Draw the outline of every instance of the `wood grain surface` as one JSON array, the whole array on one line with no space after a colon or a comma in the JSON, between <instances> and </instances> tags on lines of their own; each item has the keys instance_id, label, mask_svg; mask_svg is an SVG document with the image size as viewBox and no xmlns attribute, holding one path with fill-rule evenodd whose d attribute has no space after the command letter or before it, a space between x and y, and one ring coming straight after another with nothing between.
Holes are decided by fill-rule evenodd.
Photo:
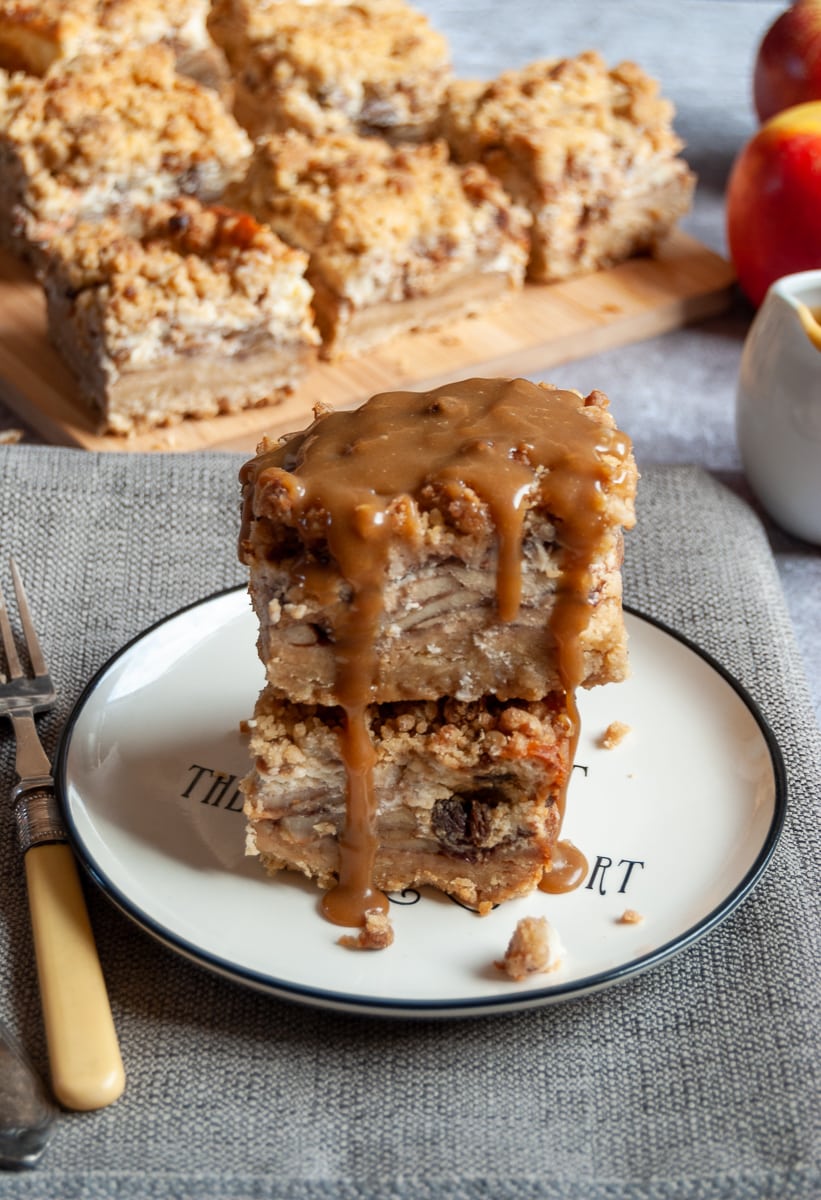
<instances>
[{"instance_id":1,"label":"wood grain surface","mask_svg":"<svg viewBox=\"0 0 821 1200\"><path fill-rule=\"evenodd\" d=\"M610 270L554 285L527 285L521 294L483 317L462 320L437 331L404 335L362 356L312 365L294 393L278 404L205 420L186 420L174 426L132 436L99 435L69 371L49 342L42 291L26 268L0 251L0 398L47 442L105 451L186 451L202 449L253 450L263 434L277 435L302 427L311 417L313 405L320 400L338 408L353 407L377 392L399 388L426 388L469 376L524 376L539 379L552 365L653 336L721 312L729 305L734 274L729 263L684 233L676 232L653 257L639 257Z\"/></svg>"}]
</instances>

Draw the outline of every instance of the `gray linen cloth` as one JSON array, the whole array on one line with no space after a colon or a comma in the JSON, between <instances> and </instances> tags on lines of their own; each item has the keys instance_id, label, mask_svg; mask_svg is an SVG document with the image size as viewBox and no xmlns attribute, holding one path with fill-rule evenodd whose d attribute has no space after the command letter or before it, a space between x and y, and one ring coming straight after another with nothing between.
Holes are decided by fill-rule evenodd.
<instances>
[{"instance_id":1,"label":"gray linen cloth","mask_svg":"<svg viewBox=\"0 0 821 1200\"><path fill-rule=\"evenodd\" d=\"M298 1007L241 988L181 959L134 926L89 884L89 902L128 1072L127 1092L115 1106L95 1114L66 1114L39 1168L32 1173L0 1175L0 1197L55 1198L364 1198L491 1200L804 1198L821 1196L819 1161L819 851L817 807L821 754L805 681L765 536L757 519L740 499L699 469L645 468L640 488L640 523L628 540L626 598L638 609L666 621L716 656L750 691L774 729L786 759L790 792L787 826L769 869L749 899L705 939L646 974L584 999L521 1014L452 1021L384 1021ZM21 564L60 694L58 709L40 723L50 749L83 684L127 639L180 606L244 578L235 556L240 456L212 453L178 456L91 455L70 450L19 447L0 450L1 556L14 552ZM10 828L0 829L0 1010L46 1071L22 873ZM0 788L11 784L11 737L3 730Z\"/></svg>"}]
</instances>

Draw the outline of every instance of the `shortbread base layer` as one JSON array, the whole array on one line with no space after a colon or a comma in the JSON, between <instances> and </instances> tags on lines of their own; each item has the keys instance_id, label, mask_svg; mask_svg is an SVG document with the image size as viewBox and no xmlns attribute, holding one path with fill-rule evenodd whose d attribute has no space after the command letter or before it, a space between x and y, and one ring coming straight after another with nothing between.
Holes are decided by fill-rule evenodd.
<instances>
[{"instance_id":1,"label":"shortbread base layer","mask_svg":"<svg viewBox=\"0 0 821 1200\"><path fill-rule=\"evenodd\" d=\"M329 359L348 353L359 354L407 332L434 329L466 317L475 316L503 303L521 284L520 277L510 272L491 270L472 272L447 282L429 295L409 297L403 300L378 302L363 308L354 307L349 301L330 290L317 275L309 270L308 277L314 290L314 305L317 323L322 339L321 357Z\"/></svg>"},{"instance_id":2,"label":"shortbread base layer","mask_svg":"<svg viewBox=\"0 0 821 1200\"><path fill-rule=\"evenodd\" d=\"M383 893L398 893L429 886L451 897L463 905L484 915L497 904L529 894L537 887L549 862L538 849L530 848L509 852L497 851L480 864L466 865L448 861L435 852L410 851L382 845L377 853L373 874L373 885ZM315 880L321 889L328 890L335 885L338 856L337 847L304 847L295 856L293 845L274 829L257 828L255 834L261 865L272 876L284 869L297 871Z\"/></svg>"},{"instance_id":3,"label":"shortbread base layer","mask_svg":"<svg viewBox=\"0 0 821 1200\"><path fill-rule=\"evenodd\" d=\"M313 349L301 345L295 348L267 348L232 357L217 353L204 353L163 364L120 369L113 379L102 363L90 360L68 326L50 317L49 332L52 341L76 376L82 397L90 405L97 420L99 432L125 435L176 424L187 418L207 418L280 402L294 387L315 355Z\"/></svg>"}]
</instances>

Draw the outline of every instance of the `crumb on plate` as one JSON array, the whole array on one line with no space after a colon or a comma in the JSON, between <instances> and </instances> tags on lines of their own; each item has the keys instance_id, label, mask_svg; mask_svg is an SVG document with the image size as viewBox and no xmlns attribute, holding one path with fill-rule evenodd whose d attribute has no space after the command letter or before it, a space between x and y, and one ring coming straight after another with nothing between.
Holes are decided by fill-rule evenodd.
<instances>
[{"instance_id":1,"label":"crumb on plate","mask_svg":"<svg viewBox=\"0 0 821 1200\"><path fill-rule=\"evenodd\" d=\"M503 959L494 964L515 981L520 981L532 974L551 971L560 965L563 950L557 934L545 917L525 917L519 920L511 938Z\"/></svg>"},{"instance_id":2,"label":"crumb on plate","mask_svg":"<svg viewBox=\"0 0 821 1200\"><path fill-rule=\"evenodd\" d=\"M625 925L634 925L642 923L644 919L643 915L636 910L628 908L617 919L617 923Z\"/></svg>"},{"instance_id":3,"label":"crumb on plate","mask_svg":"<svg viewBox=\"0 0 821 1200\"><path fill-rule=\"evenodd\" d=\"M377 909L368 909L365 914L365 924L356 935L344 935L338 939L338 944L348 949L359 950L379 950L387 948L393 943L394 935L389 916Z\"/></svg>"},{"instance_id":4,"label":"crumb on plate","mask_svg":"<svg viewBox=\"0 0 821 1200\"><path fill-rule=\"evenodd\" d=\"M618 721L612 721L601 736L599 740L599 746L604 749L612 749L619 745L631 731L632 727L624 722Z\"/></svg>"}]
</instances>

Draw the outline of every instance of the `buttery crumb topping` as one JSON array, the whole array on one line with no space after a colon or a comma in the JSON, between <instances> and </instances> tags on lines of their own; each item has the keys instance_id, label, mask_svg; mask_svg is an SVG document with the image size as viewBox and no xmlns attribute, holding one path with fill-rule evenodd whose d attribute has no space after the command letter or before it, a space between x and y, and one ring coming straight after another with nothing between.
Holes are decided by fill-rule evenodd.
<instances>
[{"instance_id":1,"label":"buttery crumb topping","mask_svg":"<svg viewBox=\"0 0 821 1200\"><path fill-rule=\"evenodd\" d=\"M524 917L519 920L511 938L503 959L494 964L513 980L519 982L534 974L546 972L556 969L560 965L563 952L563 948L557 934L545 917Z\"/></svg>"},{"instance_id":2,"label":"buttery crumb topping","mask_svg":"<svg viewBox=\"0 0 821 1200\"><path fill-rule=\"evenodd\" d=\"M258 141L249 175L236 192L236 200L273 226L284 238L312 253L312 264L333 289L359 303L394 288L400 295L423 286L420 279L436 265L443 269L474 262L480 256L506 253L525 262L529 215L511 202L498 182L479 164L458 166L450 162L444 141L396 147L379 138L361 138L354 135L329 135L316 139L291 131Z\"/></svg>"},{"instance_id":3,"label":"buttery crumb topping","mask_svg":"<svg viewBox=\"0 0 821 1200\"><path fill-rule=\"evenodd\" d=\"M201 349L205 341L220 342L224 353L231 353L231 336L266 326L301 329L315 344L317 337L310 320L310 288L304 278L306 255L285 245L273 232L246 214L217 206L203 206L192 198L180 198L148 208L110 217L99 223L81 223L69 234L55 238L49 247L45 277L46 288L58 288L72 301L76 314L94 311L111 357L133 358L137 346L142 359L156 358L162 344L170 354L190 351L192 338Z\"/></svg>"},{"instance_id":4,"label":"buttery crumb topping","mask_svg":"<svg viewBox=\"0 0 821 1200\"><path fill-rule=\"evenodd\" d=\"M209 20L209 30L230 61L241 88L259 107L249 115L257 130L296 127L318 134L333 129L422 125L434 121L451 71L447 40L432 28L423 14L400 0L361 0L357 3L254 3L250 0L217 0Z\"/></svg>"},{"instance_id":5,"label":"buttery crumb topping","mask_svg":"<svg viewBox=\"0 0 821 1200\"><path fill-rule=\"evenodd\" d=\"M392 83L435 65L447 69L451 54L445 38L433 29L424 14L399 0L360 0L354 4L300 4L291 0L281 0L275 4L255 4L250 0L217 0L209 22L218 42L224 25L238 34L227 42L255 48L260 59L276 66L284 78L308 77L316 88L341 76L363 76Z\"/></svg>"},{"instance_id":6,"label":"buttery crumb topping","mask_svg":"<svg viewBox=\"0 0 821 1200\"><path fill-rule=\"evenodd\" d=\"M479 157L501 144L528 158L537 181L553 179L572 165L568 160L568 145L578 145L590 152L602 147L621 165L634 159L662 153L675 155L683 145L672 129L673 106L659 94L658 83L633 62L624 62L610 69L596 51L589 51L572 58L545 60L503 73L487 85L466 80L453 82L449 90L445 120L448 136L459 157Z\"/></svg>"},{"instance_id":7,"label":"buttery crumb topping","mask_svg":"<svg viewBox=\"0 0 821 1200\"><path fill-rule=\"evenodd\" d=\"M100 53L118 48L144 46L163 41L181 41L189 48L205 48L210 42L205 25L208 8L207 0L176 0L172 7L163 0L37 0L0 0L0 65L41 74L56 60L91 52Z\"/></svg>"},{"instance_id":8,"label":"buttery crumb topping","mask_svg":"<svg viewBox=\"0 0 821 1200\"><path fill-rule=\"evenodd\" d=\"M175 73L173 54L166 47L155 46L98 57L80 57L56 66L42 79L20 75L7 77L0 106L0 150L16 160L16 172L22 176L21 199L36 217L68 221L90 211L97 213L126 197L136 203L178 191L201 194L210 200L243 171L252 149L247 135L223 108L213 91Z\"/></svg>"},{"instance_id":9,"label":"buttery crumb topping","mask_svg":"<svg viewBox=\"0 0 821 1200\"><path fill-rule=\"evenodd\" d=\"M345 4L319 3L307 5L289 0L261 5L250 0L229 1L230 8L248 44L270 43L289 64L294 75L308 75L318 83L341 74L367 74L372 80L395 81L430 67L433 62L444 68L449 63L449 47L444 37L433 29L423 13L397 0L387 3L371 0Z\"/></svg>"}]
</instances>

